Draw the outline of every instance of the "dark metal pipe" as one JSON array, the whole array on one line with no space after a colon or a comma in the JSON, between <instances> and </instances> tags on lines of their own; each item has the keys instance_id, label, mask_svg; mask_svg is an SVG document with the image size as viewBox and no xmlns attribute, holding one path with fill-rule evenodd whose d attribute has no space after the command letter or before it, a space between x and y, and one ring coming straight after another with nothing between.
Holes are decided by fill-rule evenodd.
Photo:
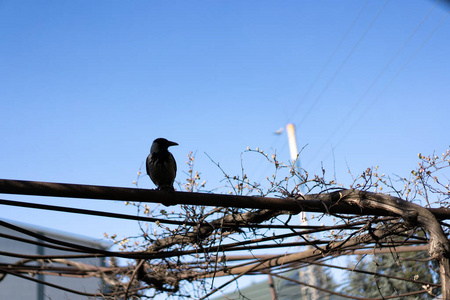
<instances>
[{"instance_id":1,"label":"dark metal pipe","mask_svg":"<svg viewBox=\"0 0 450 300\"><path fill-rule=\"evenodd\" d=\"M133 202L146 202L161 203L167 206L179 204L215 206L221 206L245 208L253 208L279 210L286 210L299 212L301 210L299 205L291 199L272 198L248 196L241 196L217 194L192 193L184 192L172 192L144 189L116 187L72 184L29 181L0 179L0 193L9 194L16 194L42 196L48 196L91 199L128 201Z\"/></svg>"},{"instance_id":2,"label":"dark metal pipe","mask_svg":"<svg viewBox=\"0 0 450 300\"><path fill-rule=\"evenodd\" d=\"M16 194L40 196L46 196L123 201L151 203L161 203L167 206L179 204L229 207L263 209L267 209L279 211L283 210L298 213L302 211L337 214L374 215L384 216L393 214L384 210L363 208L356 205L352 205L342 202L337 203L330 198L330 200L317 200L315 195L304 195L305 199L283 198L260 197L256 196L243 196L219 194L214 194L183 192L170 192L146 189L102 186L60 183L56 183L16 180L12 180L0 179L0 193L7 194ZM428 208L438 219L450 219L450 209L442 208Z\"/></svg>"}]
</instances>

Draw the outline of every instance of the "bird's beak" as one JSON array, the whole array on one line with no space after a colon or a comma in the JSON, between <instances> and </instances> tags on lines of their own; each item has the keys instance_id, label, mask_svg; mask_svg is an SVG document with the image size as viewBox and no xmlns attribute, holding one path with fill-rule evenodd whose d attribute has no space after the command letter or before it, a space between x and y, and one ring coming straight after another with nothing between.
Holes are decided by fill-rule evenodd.
<instances>
[{"instance_id":1,"label":"bird's beak","mask_svg":"<svg viewBox=\"0 0 450 300\"><path fill-rule=\"evenodd\" d=\"M170 141L168 141L168 147L173 146L177 146L178 144L178 143Z\"/></svg>"}]
</instances>

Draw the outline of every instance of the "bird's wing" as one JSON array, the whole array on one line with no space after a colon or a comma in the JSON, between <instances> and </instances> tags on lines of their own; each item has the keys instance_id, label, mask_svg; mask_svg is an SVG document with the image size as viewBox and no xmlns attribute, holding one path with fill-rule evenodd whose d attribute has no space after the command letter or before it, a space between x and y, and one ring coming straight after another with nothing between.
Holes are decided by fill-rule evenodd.
<instances>
[{"instance_id":1,"label":"bird's wing","mask_svg":"<svg viewBox=\"0 0 450 300\"><path fill-rule=\"evenodd\" d=\"M175 173L176 173L177 169L177 167L176 160L175 160L173 155L171 155L173 154L169 152L170 155L172 160L173 160Z\"/></svg>"},{"instance_id":2,"label":"bird's wing","mask_svg":"<svg viewBox=\"0 0 450 300\"><path fill-rule=\"evenodd\" d=\"M150 167L151 155L150 153L147 157L146 162L146 171L149 176L150 176Z\"/></svg>"}]
</instances>

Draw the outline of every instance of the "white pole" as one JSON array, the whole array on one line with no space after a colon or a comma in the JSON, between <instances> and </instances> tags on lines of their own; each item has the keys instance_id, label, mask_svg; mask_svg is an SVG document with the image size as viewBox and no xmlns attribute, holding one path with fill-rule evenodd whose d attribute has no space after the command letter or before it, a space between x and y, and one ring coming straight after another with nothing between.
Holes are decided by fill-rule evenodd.
<instances>
[{"instance_id":1,"label":"white pole","mask_svg":"<svg viewBox=\"0 0 450 300\"><path fill-rule=\"evenodd\" d=\"M287 124L286 129L288 137L290 153L291 158L292 162L297 169L301 172L300 168L300 162L298 150L294 124L291 123ZM300 219L302 223L302 225L307 225L306 217L306 213L301 211L300 215Z\"/></svg>"},{"instance_id":2,"label":"white pole","mask_svg":"<svg viewBox=\"0 0 450 300\"><path fill-rule=\"evenodd\" d=\"M291 159L293 163L295 168L297 168L300 173L301 171L300 162L295 132L295 127L293 123L288 123L286 127L288 137L290 152ZM315 276L314 271L312 266L310 265L307 269L309 280L308 280L311 284L316 285L317 281L315 280ZM300 214L301 225L308 225L308 222L306 218L306 213L302 211ZM319 299L318 296L317 290L311 289L310 294L311 292L311 300L315 300ZM305 279L304 276L305 275L303 271L299 269L299 277L302 282ZM302 300L307 294L305 286L302 290Z\"/></svg>"},{"instance_id":3,"label":"white pole","mask_svg":"<svg viewBox=\"0 0 450 300\"><path fill-rule=\"evenodd\" d=\"M294 124L290 123L286 125L286 128L288 137L290 153L291 158L292 162L296 164L298 167L298 150L297 145L295 132L295 128Z\"/></svg>"}]
</instances>

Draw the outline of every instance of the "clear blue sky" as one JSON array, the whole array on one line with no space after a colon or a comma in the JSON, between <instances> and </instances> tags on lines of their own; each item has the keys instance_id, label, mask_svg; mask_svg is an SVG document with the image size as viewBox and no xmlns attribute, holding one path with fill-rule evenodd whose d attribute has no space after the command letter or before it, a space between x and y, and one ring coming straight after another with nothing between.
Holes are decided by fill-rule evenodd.
<instances>
[{"instance_id":1,"label":"clear blue sky","mask_svg":"<svg viewBox=\"0 0 450 300\"><path fill-rule=\"evenodd\" d=\"M163 136L180 144L171 149L179 164L178 181L186 178L186 154L191 151L197 152L196 168L208 182L207 189L220 186L221 173L208 159L205 152L231 174L240 172L240 155L248 146L274 152L286 162L289 158L286 134L275 136L273 132L291 122L296 125L299 148L307 145L301 156L302 165L312 173L319 172L321 163L342 182L348 182L347 165L356 174L368 167L379 165L382 173L406 175L417 165L417 153L443 152L449 145L450 83L450 18L443 20L450 8L449 4L438 4L432 11L434 0L374 1L294 1L0 1L0 178L131 187L154 139ZM133 235L138 227L132 222L1 207L0 218L7 218L99 238L106 232ZM122 204L83 200L40 199L46 203L134 213ZM243 155L245 167L253 181L260 181L272 173L249 153ZM146 176L140 180L140 187L154 188ZM7 199L36 199L32 197L0 195Z\"/></svg>"}]
</instances>

